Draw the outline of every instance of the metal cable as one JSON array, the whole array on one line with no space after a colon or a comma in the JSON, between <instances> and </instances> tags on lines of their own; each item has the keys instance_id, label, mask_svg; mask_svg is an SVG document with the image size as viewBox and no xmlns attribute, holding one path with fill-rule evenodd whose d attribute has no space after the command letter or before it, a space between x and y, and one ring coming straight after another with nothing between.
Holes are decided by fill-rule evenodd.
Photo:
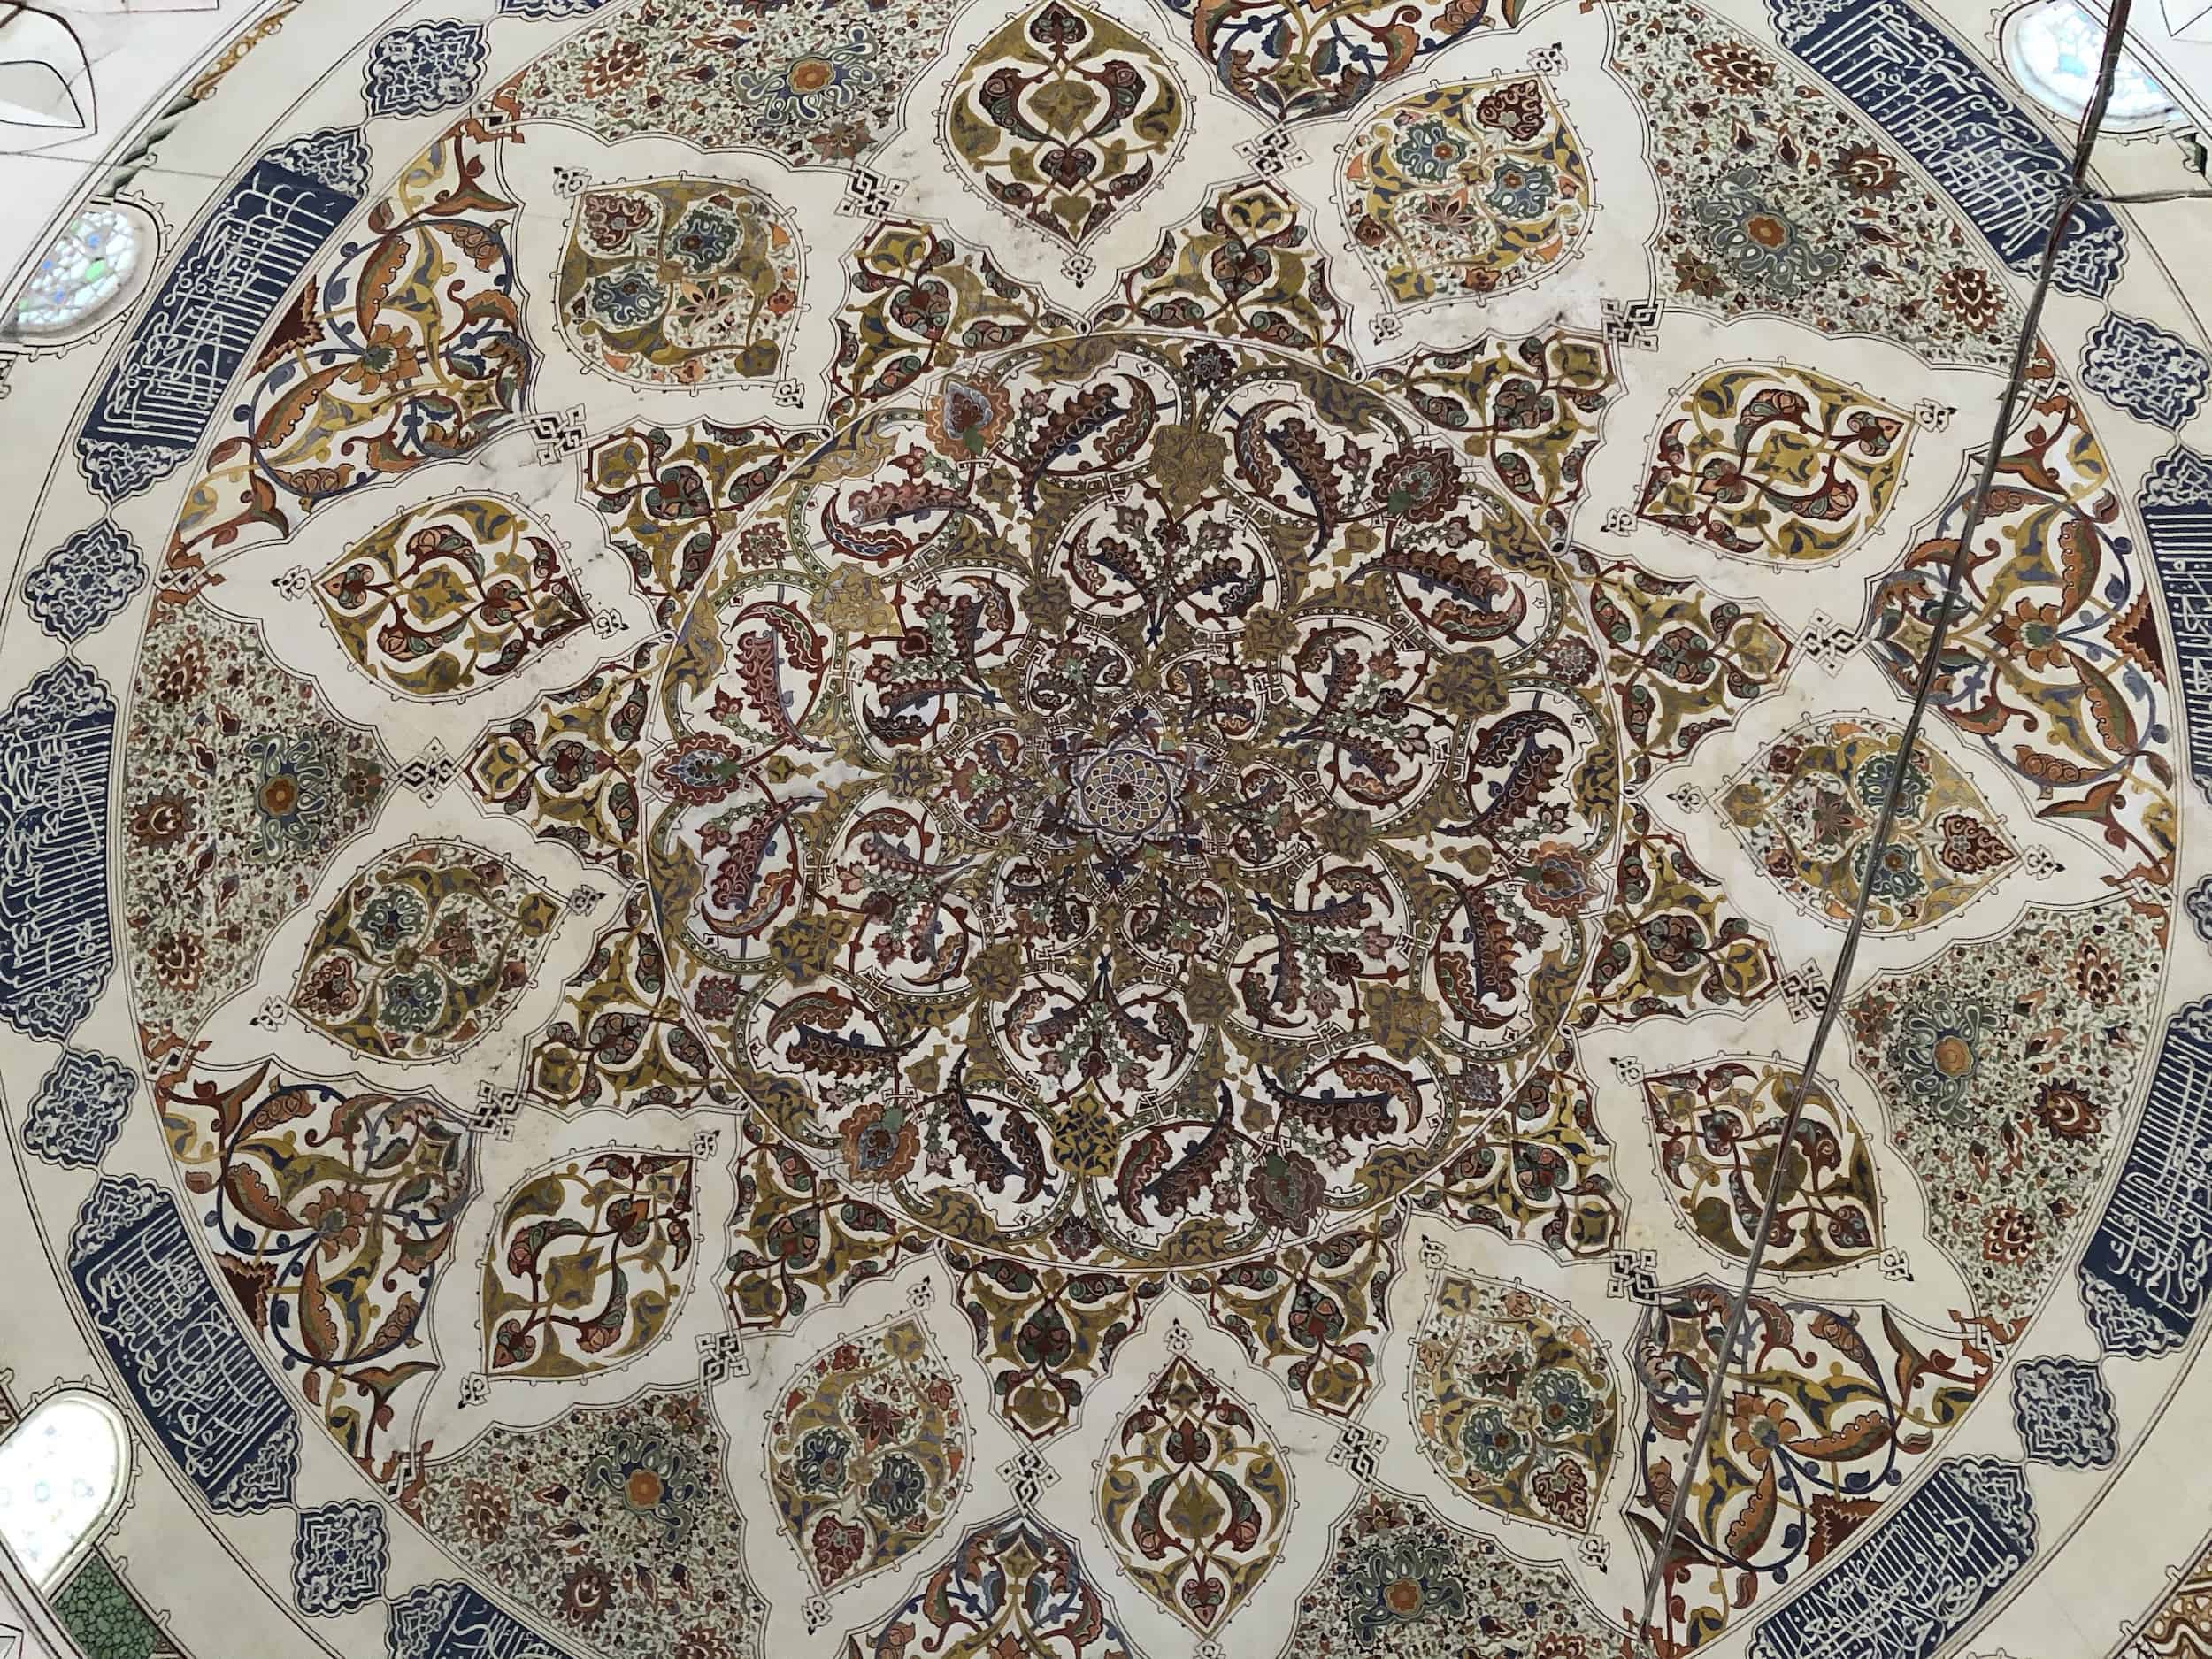
<instances>
[{"instance_id":1,"label":"metal cable","mask_svg":"<svg viewBox=\"0 0 2212 1659\"><path fill-rule=\"evenodd\" d=\"M1802 1070L1791 1094L1742 1279L1734 1295L1694 1435L1678 1476L1646 1583L1641 1620L1634 1637L1647 1654L1656 1648L1655 1621L1662 1590L1673 1576L1675 1551L1696 1471L1705 1456L1726 1383L1744 1333L1749 1305L1779 1203L1811 1079L1840 1012L1866 923L1874 880L1893 833L1901 789L1932 693L1939 663L2005 445L2036 350L2038 332L2062 244L2081 204L2091 196L2087 177L2090 157L2110 97L2132 0L2112 0L2096 87L2078 133L2068 188L2056 204L1992 434L1945 580L1898 749L1904 763L1891 770L1858 893Z\"/></svg>"}]
</instances>

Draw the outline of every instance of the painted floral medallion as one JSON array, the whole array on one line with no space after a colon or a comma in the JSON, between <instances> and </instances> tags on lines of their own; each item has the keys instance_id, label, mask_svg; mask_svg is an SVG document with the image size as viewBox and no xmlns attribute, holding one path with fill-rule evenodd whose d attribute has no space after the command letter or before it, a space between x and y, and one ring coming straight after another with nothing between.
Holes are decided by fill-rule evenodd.
<instances>
[{"instance_id":1,"label":"painted floral medallion","mask_svg":"<svg viewBox=\"0 0 2212 1659\"><path fill-rule=\"evenodd\" d=\"M789 1141L933 1231L1071 1263L1217 1261L1349 1218L1452 1155L1536 1064L1588 968L1617 826L1617 741L1575 589L1525 521L1406 411L1294 358L1171 335L1120 334L990 358L860 422L770 493L737 533L680 635L649 840L652 886L679 982L718 1062Z\"/></svg>"},{"instance_id":2,"label":"painted floral medallion","mask_svg":"<svg viewBox=\"0 0 2212 1659\"><path fill-rule=\"evenodd\" d=\"M965 1488L970 1434L956 1386L932 1349L927 1331L911 1319L845 1340L815 1358L792 1378L768 1424L769 1481L780 1517L810 1578L825 1592L885 1569L931 1540Z\"/></svg>"},{"instance_id":3,"label":"painted floral medallion","mask_svg":"<svg viewBox=\"0 0 2212 1659\"><path fill-rule=\"evenodd\" d=\"M1863 887L1869 892L1867 926L1880 933L1924 929L1955 911L2020 865L2022 856L1976 787L1939 749L1922 741L1895 787L1896 807L1880 861L1870 870L1876 826L1899 764L1903 732L1889 721L1839 716L1811 721L1790 733L1731 781L1719 803L1726 821L1760 867L1801 909L1839 926L1849 919Z\"/></svg>"},{"instance_id":4,"label":"painted floral medallion","mask_svg":"<svg viewBox=\"0 0 2212 1659\"><path fill-rule=\"evenodd\" d=\"M2008 75L2020 37L1961 0L459 0L436 18L289 0L219 43L135 148L33 173L142 227L133 279L78 337L0 341L0 475L23 533L0 611L0 1478L50 1397L104 1425L117 1497L50 1598L87 1659L2089 1659L2212 1631L2186 1452L2212 1297L2212 380L2162 208L2078 204L1962 549L2063 147ZM2194 151L2159 131L2098 148L2103 185L2172 190ZM1734 1287L1756 1257L1744 1340L1722 1360Z\"/></svg>"},{"instance_id":5,"label":"painted floral medallion","mask_svg":"<svg viewBox=\"0 0 2212 1659\"><path fill-rule=\"evenodd\" d=\"M776 380L782 367L801 285L799 247L787 216L757 189L680 180L658 180L584 192L578 201L557 288L565 339L584 359L618 377L651 384L701 385L718 380Z\"/></svg>"},{"instance_id":6,"label":"painted floral medallion","mask_svg":"<svg viewBox=\"0 0 2212 1659\"><path fill-rule=\"evenodd\" d=\"M1606 1485L1618 1435L1619 1402L1601 1344L1590 1326L1569 1308L1527 1288L1484 1279L1451 1276L1439 1279L1415 1348L1409 1387L1415 1432L1431 1462L1478 1504L1497 1512L1577 1532L1588 1530Z\"/></svg>"},{"instance_id":7,"label":"painted floral medallion","mask_svg":"<svg viewBox=\"0 0 2212 1659\"><path fill-rule=\"evenodd\" d=\"M1349 147L1342 165L1343 211L1355 241L1391 303L1402 306L1490 296L1535 282L1578 246L1589 226L1592 186L1579 142L1542 76L1444 86L1392 104Z\"/></svg>"}]
</instances>

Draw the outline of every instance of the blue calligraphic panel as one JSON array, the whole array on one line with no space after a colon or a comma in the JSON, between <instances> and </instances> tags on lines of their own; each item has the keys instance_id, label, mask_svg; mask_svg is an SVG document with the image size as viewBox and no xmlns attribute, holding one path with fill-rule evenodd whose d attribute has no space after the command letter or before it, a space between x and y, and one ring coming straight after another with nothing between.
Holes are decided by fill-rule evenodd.
<instances>
[{"instance_id":1,"label":"blue calligraphic panel","mask_svg":"<svg viewBox=\"0 0 2212 1659\"><path fill-rule=\"evenodd\" d=\"M172 1197L153 1183L136 1178L102 1178L86 1200L71 1236L67 1263L95 1328L154 1433L216 1511L234 1514L260 1511L291 1501L299 1448L299 1430L288 1405L247 1343L188 1237L184 1218Z\"/></svg>"},{"instance_id":2,"label":"blue calligraphic panel","mask_svg":"<svg viewBox=\"0 0 2212 1659\"><path fill-rule=\"evenodd\" d=\"M2154 1068L2145 1108L2111 1199L2091 1237L2079 1269L2080 1289L2089 1321L2104 1351L2139 1357L2168 1352L2185 1343L2205 1306L2208 1277L2212 1279L2212 998L2185 1006L2168 1025Z\"/></svg>"},{"instance_id":3,"label":"blue calligraphic panel","mask_svg":"<svg viewBox=\"0 0 2212 1659\"><path fill-rule=\"evenodd\" d=\"M0 1018L28 1036L65 1041L88 1012L112 967L114 952L106 899L107 806L117 705L96 672L67 658L37 676L0 717Z\"/></svg>"},{"instance_id":4,"label":"blue calligraphic panel","mask_svg":"<svg viewBox=\"0 0 2212 1659\"><path fill-rule=\"evenodd\" d=\"M390 1605L387 1624L387 1648L391 1659L565 1659L565 1655L465 1583L441 1581L422 1586Z\"/></svg>"},{"instance_id":5,"label":"blue calligraphic panel","mask_svg":"<svg viewBox=\"0 0 2212 1659\"><path fill-rule=\"evenodd\" d=\"M1943 1462L1839 1566L1762 1623L1749 1647L1750 1659L1928 1659L1968 1624L2026 1564L2034 1553L2036 1524L2032 1495L2022 1468L1992 1458L1963 1458Z\"/></svg>"},{"instance_id":6,"label":"blue calligraphic panel","mask_svg":"<svg viewBox=\"0 0 2212 1659\"><path fill-rule=\"evenodd\" d=\"M1779 39L1878 124L1951 195L2008 265L2027 272L2039 263L2059 201L2069 187L2071 163L2035 120L2014 104L1989 73L1907 0L1768 0ZM2055 276L2059 287L2099 296L2109 292L2124 256L2124 231L2108 206L2089 202L2078 211Z\"/></svg>"},{"instance_id":7,"label":"blue calligraphic panel","mask_svg":"<svg viewBox=\"0 0 2212 1659\"><path fill-rule=\"evenodd\" d=\"M2139 500L2154 563L2166 602L2177 657L2192 772L2200 788L2212 799L2212 460L2178 447L2163 457L2152 470Z\"/></svg>"},{"instance_id":8,"label":"blue calligraphic panel","mask_svg":"<svg viewBox=\"0 0 2212 1659\"><path fill-rule=\"evenodd\" d=\"M200 443L235 373L291 287L366 193L368 157L361 134L354 129L330 129L292 141L262 156L201 225L129 335L75 442L81 471L110 503L140 493L183 464Z\"/></svg>"}]
</instances>

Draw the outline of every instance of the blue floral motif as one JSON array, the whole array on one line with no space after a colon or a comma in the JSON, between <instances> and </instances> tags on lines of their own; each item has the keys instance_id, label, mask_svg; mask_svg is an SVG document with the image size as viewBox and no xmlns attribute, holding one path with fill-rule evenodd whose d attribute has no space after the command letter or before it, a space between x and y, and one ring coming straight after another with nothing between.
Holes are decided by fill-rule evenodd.
<instances>
[{"instance_id":1,"label":"blue floral motif","mask_svg":"<svg viewBox=\"0 0 2212 1659\"><path fill-rule=\"evenodd\" d=\"M1493 209L1508 219L1529 219L1541 217L1558 195L1555 172L1549 167L1503 160L1494 167L1491 186L1485 199Z\"/></svg>"},{"instance_id":2,"label":"blue floral motif","mask_svg":"<svg viewBox=\"0 0 2212 1659\"><path fill-rule=\"evenodd\" d=\"M655 280L653 271L641 264L595 278L588 291L588 303L594 315L613 330L625 330L649 324L665 310L670 296Z\"/></svg>"},{"instance_id":3,"label":"blue floral motif","mask_svg":"<svg viewBox=\"0 0 2212 1659\"><path fill-rule=\"evenodd\" d=\"M1431 120L1412 126L1394 146L1394 159L1410 178L1425 183L1441 183L1450 170L1465 154L1465 146L1451 139L1441 122Z\"/></svg>"},{"instance_id":4,"label":"blue floral motif","mask_svg":"<svg viewBox=\"0 0 2212 1659\"><path fill-rule=\"evenodd\" d=\"M2145 320L2109 311L2088 339L2082 360L2082 383L2117 408L2147 422L2177 430L2196 415L2212 385L2212 359L2185 339Z\"/></svg>"},{"instance_id":5,"label":"blue floral motif","mask_svg":"<svg viewBox=\"0 0 2212 1659\"><path fill-rule=\"evenodd\" d=\"M809 1432L801 1443L795 1471L801 1484L806 1490L835 1492L844 1486L849 1445L845 1436L834 1429L821 1426Z\"/></svg>"},{"instance_id":6,"label":"blue floral motif","mask_svg":"<svg viewBox=\"0 0 2212 1659\"><path fill-rule=\"evenodd\" d=\"M1540 1431L1548 1440L1563 1433L1584 1434L1593 1429L1596 1421L1597 1400L1584 1379L1564 1366L1553 1366L1539 1371L1530 1381L1529 1393L1537 1408Z\"/></svg>"},{"instance_id":7,"label":"blue floral motif","mask_svg":"<svg viewBox=\"0 0 2212 1659\"><path fill-rule=\"evenodd\" d=\"M118 1136L134 1092L135 1076L127 1066L104 1055L73 1048L65 1049L30 1100L21 1135L27 1149L48 1163L66 1167L96 1166Z\"/></svg>"},{"instance_id":8,"label":"blue floral motif","mask_svg":"<svg viewBox=\"0 0 2212 1659\"><path fill-rule=\"evenodd\" d=\"M311 1616L334 1616L350 1612L382 1596L388 1562L388 1546L382 1507L366 1501L348 1501L300 1510L293 1551L292 1571L296 1600L303 1611Z\"/></svg>"},{"instance_id":9,"label":"blue floral motif","mask_svg":"<svg viewBox=\"0 0 2212 1659\"><path fill-rule=\"evenodd\" d=\"M449 19L419 23L386 33L371 47L365 70L365 102L370 114L377 117L420 115L467 104L474 95L484 68L488 50L483 27Z\"/></svg>"},{"instance_id":10,"label":"blue floral motif","mask_svg":"<svg viewBox=\"0 0 2212 1659\"><path fill-rule=\"evenodd\" d=\"M139 592L148 573L141 552L127 532L105 519L74 534L45 556L26 579L24 593L30 610L48 633L73 646L104 626Z\"/></svg>"},{"instance_id":11,"label":"blue floral motif","mask_svg":"<svg viewBox=\"0 0 2212 1659\"><path fill-rule=\"evenodd\" d=\"M1801 227L1763 194L1759 174L1751 168L1739 168L1723 177L1718 196L1692 202L1691 211L1710 257L1741 282L1782 298L1793 298L1837 273L1843 256L1813 242Z\"/></svg>"},{"instance_id":12,"label":"blue floral motif","mask_svg":"<svg viewBox=\"0 0 2212 1659\"><path fill-rule=\"evenodd\" d=\"M565 19L587 15L606 4L606 0L499 0L498 10L502 15L517 16L533 19Z\"/></svg>"},{"instance_id":13,"label":"blue floral motif","mask_svg":"<svg viewBox=\"0 0 2212 1659\"><path fill-rule=\"evenodd\" d=\"M1386 1634L1425 1624L1448 1627L1467 1617L1467 1599L1462 1568L1450 1547L1438 1539L1416 1536L1375 1548L1341 1571L1340 1585L1351 1626L1364 1645L1379 1646Z\"/></svg>"},{"instance_id":14,"label":"blue floral motif","mask_svg":"<svg viewBox=\"0 0 2212 1659\"><path fill-rule=\"evenodd\" d=\"M1934 985L1900 1010L1887 1058L1914 1101L1940 1122L1960 1127L1971 1124L1977 1116L1972 1090L1988 1039L2002 1027L1998 1010L1987 1003Z\"/></svg>"},{"instance_id":15,"label":"blue floral motif","mask_svg":"<svg viewBox=\"0 0 2212 1659\"><path fill-rule=\"evenodd\" d=\"M669 244L677 259L695 274L705 274L726 262L737 249L742 228L733 215L705 204L695 205L679 223Z\"/></svg>"},{"instance_id":16,"label":"blue floral motif","mask_svg":"<svg viewBox=\"0 0 2212 1659\"><path fill-rule=\"evenodd\" d=\"M864 1494L864 1502L895 1523L920 1512L927 1489L927 1479L920 1466L910 1459L895 1454L886 1457Z\"/></svg>"},{"instance_id":17,"label":"blue floral motif","mask_svg":"<svg viewBox=\"0 0 2212 1659\"><path fill-rule=\"evenodd\" d=\"M2118 1427L2114 1402L2097 1364L2060 1355L2027 1360L2016 1366L2013 1378L2013 1415L2026 1455L2032 1460L2066 1467L2109 1467L2117 1456Z\"/></svg>"},{"instance_id":18,"label":"blue floral motif","mask_svg":"<svg viewBox=\"0 0 2212 1659\"><path fill-rule=\"evenodd\" d=\"M1483 1473L1494 1478L1507 1475L1526 1453L1525 1443L1501 1409L1493 1405L1486 1405L1471 1413L1461 1430L1462 1447L1471 1463Z\"/></svg>"}]
</instances>

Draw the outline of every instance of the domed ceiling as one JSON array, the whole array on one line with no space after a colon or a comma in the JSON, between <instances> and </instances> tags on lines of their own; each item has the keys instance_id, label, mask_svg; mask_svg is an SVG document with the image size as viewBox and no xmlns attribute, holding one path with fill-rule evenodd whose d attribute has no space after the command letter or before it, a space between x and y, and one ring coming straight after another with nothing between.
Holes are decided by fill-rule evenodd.
<instances>
[{"instance_id":1,"label":"domed ceiling","mask_svg":"<svg viewBox=\"0 0 2212 1659\"><path fill-rule=\"evenodd\" d=\"M83 1388L129 1431L119 1518L43 1585L61 1631L94 1659L1571 1659L2187 1654L2212 1643L2210 1393L2191 1375L2212 1265L2211 426L2201 206L2086 204L2064 247L1914 742L1906 728L2072 140L2005 72L1998 13L1901 0L500 0L389 14L306 0L225 39L111 168L8 346L0 459L22 527L0 646L0 1414ZM2203 186L2148 119L2099 157L2116 188ZM1754 1248L1764 1251L1732 1364L1717 1359ZM1864 940L1834 1010L1830 980L1863 887Z\"/></svg>"}]
</instances>

